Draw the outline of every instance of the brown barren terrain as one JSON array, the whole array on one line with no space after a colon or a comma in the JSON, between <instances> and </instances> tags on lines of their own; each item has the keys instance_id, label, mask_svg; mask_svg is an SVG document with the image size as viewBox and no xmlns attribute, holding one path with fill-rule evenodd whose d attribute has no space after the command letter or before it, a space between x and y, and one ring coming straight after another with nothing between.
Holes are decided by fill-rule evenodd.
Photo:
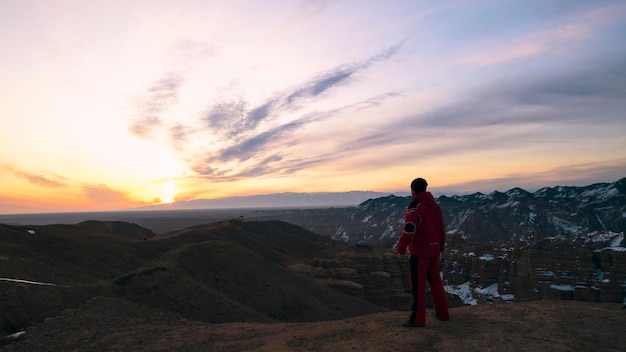
<instances>
[{"instance_id":1,"label":"brown barren terrain","mask_svg":"<svg viewBox=\"0 0 626 352\"><path fill-rule=\"evenodd\" d=\"M77 309L67 310L58 316L30 328L23 335L2 347L4 351L406 351L626 351L626 311L617 304L586 303L567 301L515 303L458 307L451 310L451 321L438 322L430 313L426 328L403 328L399 325L406 319L406 312L385 312L338 320L306 323L234 323L214 324L190 321L140 307L128 301L105 298L93 298Z\"/></svg>"},{"instance_id":2,"label":"brown barren terrain","mask_svg":"<svg viewBox=\"0 0 626 352\"><path fill-rule=\"evenodd\" d=\"M0 327L5 338L0 337L0 351L567 351L626 351L626 312L621 303L598 303L567 301L543 301L484 304L451 308L451 321L439 322L429 310L426 328L402 328L409 312L390 309L329 287L325 281L309 275L300 269L312 263L336 263L336 258L370 258L372 249L346 246L292 225L276 221L250 222L232 220L196 226L158 236L133 224L117 222L88 222L75 225L21 226L0 225L0 277L26 281L0 280Z\"/></svg>"}]
</instances>

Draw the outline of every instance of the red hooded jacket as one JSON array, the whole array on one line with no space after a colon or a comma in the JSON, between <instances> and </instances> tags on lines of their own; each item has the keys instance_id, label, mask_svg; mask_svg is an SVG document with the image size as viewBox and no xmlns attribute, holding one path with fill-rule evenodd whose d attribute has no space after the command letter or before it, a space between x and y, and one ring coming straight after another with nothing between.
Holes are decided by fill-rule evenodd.
<instances>
[{"instance_id":1,"label":"red hooded jacket","mask_svg":"<svg viewBox=\"0 0 626 352\"><path fill-rule=\"evenodd\" d=\"M442 212L431 193L427 191L412 195L413 200L409 206L405 214L402 234L398 241L397 250L398 254L405 254L408 246L409 254L424 257L437 257L444 250L446 238Z\"/></svg>"}]
</instances>

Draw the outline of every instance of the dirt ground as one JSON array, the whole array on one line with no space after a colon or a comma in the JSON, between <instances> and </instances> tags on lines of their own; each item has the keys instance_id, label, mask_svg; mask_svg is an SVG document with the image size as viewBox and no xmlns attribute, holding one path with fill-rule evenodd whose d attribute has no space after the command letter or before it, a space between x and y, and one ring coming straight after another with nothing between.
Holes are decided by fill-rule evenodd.
<instances>
[{"instance_id":1,"label":"dirt ground","mask_svg":"<svg viewBox=\"0 0 626 352\"><path fill-rule=\"evenodd\" d=\"M16 339L4 340L0 345L1 351L275 351L529 351L626 351L626 311L621 304L607 304L566 301L547 301L470 306L451 309L451 320L446 322L437 321L430 310L425 328L402 328L401 323L407 319L407 312L386 312L333 321L305 323L239 323L211 324L185 320L156 311L152 311L125 300L95 297L77 309L67 310L60 314L28 329Z\"/></svg>"}]
</instances>

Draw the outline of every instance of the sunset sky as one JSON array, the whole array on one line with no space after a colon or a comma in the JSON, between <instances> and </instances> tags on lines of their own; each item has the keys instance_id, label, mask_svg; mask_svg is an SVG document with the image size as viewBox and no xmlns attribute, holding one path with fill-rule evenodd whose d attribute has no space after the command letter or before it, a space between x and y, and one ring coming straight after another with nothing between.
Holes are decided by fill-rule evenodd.
<instances>
[{"instance_id":1,"label":"sunset sky","mask_svg":"<svg viewBox=\"0 0 626 352\"><path fill-rule=\"evenodd\" d=\"M599 182L614 182L626 176L626 2L590 0L371 1L315 0L108 0L104 1L0 0L0 213L113 210L183 200L284 192L406 191L414 177L426 177L433 192L451 194L502 191L518 186L531 191L546 186L581 186Z\"/></svg>"}]
</instances>

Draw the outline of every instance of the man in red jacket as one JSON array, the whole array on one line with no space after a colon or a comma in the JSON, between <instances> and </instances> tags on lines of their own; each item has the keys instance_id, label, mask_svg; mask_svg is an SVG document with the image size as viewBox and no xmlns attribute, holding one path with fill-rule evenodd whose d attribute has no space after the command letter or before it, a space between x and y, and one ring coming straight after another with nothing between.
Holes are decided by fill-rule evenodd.
<instances>
[{"instance_id":1,"label":"man in red jacket","mask_svg":"<svg viewBox=\"0 0 626 352\"><path fill-rule=\"evenodd\" d=\"M407 246L410 254L409 265L410 288L413 295L412 313L407 322L402 325L408 327L425 327L426 301L426 282L429 282L437 319L444 321L449 320L449 316L447 299L440 273L440 258L445 246L445 231L442 212L431 193L426 191L427 183L423 178L417 178L411 182L412 200L405 214L402 234L398 241L396 248L399 258L406 254Z\"/></svg>"}]
</instances>

